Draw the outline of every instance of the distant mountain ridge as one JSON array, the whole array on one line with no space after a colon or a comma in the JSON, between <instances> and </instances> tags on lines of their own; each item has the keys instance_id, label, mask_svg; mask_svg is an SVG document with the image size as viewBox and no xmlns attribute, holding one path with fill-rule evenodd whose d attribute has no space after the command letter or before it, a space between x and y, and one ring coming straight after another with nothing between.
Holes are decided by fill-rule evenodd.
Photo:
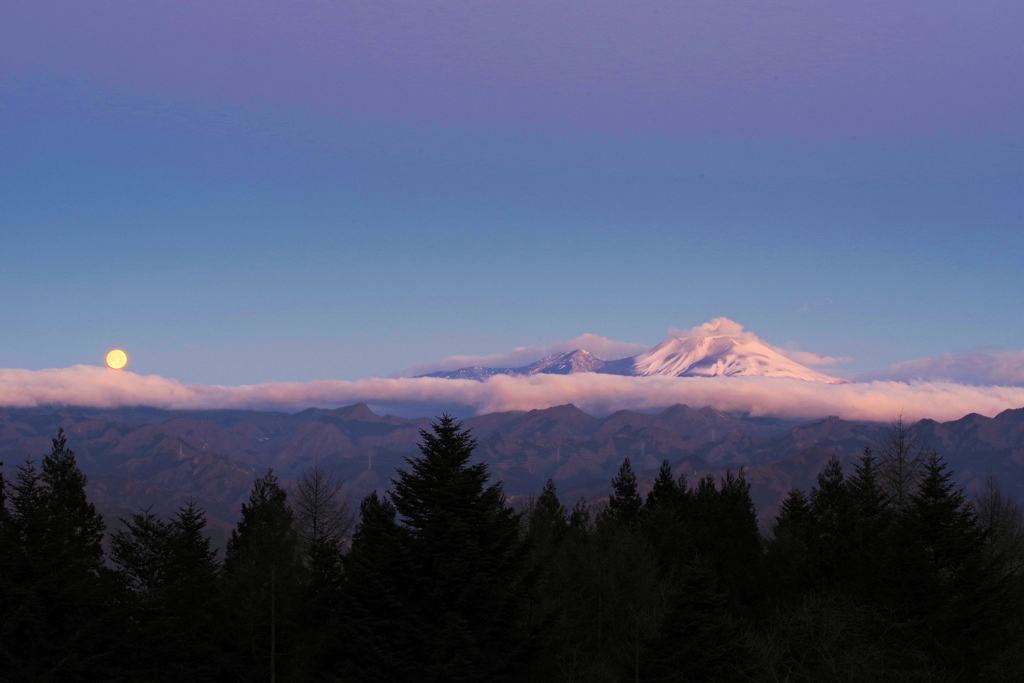
<instances>
[{"instance_id":1,"label":"distant mountain ridge","mask_svg":"<svg viewBox=\"0 0 1024 683\"><path fill-rule=\"evenodd\" d=\"M695 335L683 337L671 337L647 351L634 356L613 360L603 360L583 348L548 356L528 365L516 367L493 367L471 366L448 371L438 371L418 376L451 379L466 379L483 381L495 375L528 376L538 374L573 374L587 372L632 376L708 377L756 376L797 379L804 381L840 384L847 381L808 368L787 357L750 335Z\"/></svg>"},{"instance_id":2,"label":"distant mountain ridge","mask_svg":"<svg viewBox=\"0 0 1024 683\"><path fill-rule=\"evenodd\" d=\"M468 379L481 381L498 374L526 376L538 374L558 374L562 375L589 372L626 375L631 374L632 358L607 361L599 358L585 349L577 349L563 353L550 355L527 365L516 367L494 367L470 366L449 371L439 371L417 376L453 379Z\"/></svg>"},{"instance_id":3,"label":"distant mountain ridge","mask_svg":"<svg viewBox=\"0 0 1024 683\"><path fill-rule=\"evenodd\" d=\"M270 467L288 484L316 461L341 477L354 505L370 491L388 489L396 467L408 467L405 458L417 452L421 429L429 425L430 419L378 415L364 404L330 410L313 408L295 414L236 410L212 411L164 411L153 409L0 409L0 462L8 480L13 480L18 464L47 452L56 429L63 428L89 481L89 496L109 519L152 506L157 512L168 513L190 497L202 506L221 530L234 523L255 477ZM833 454L848 462L869 447L876 449L885 443L888 425L830 418L807 422L755 417L677 404L651 414L622 410L600 418L569 404L545 409L494 413L464 418L479 443L474 458L486 464L512 498L524 500L540 491L548 477L556 481L561 501L572 504L582 496L593 502L607 495L609 482L626 456L630 457L642 488L649 486L662 460L668 459L676 475L685 474L691 484L706 474L721 476L726 469L744 468L760 513L770 515L790 488L810 489L823 465ZM951 422L920 421L912 428L920 442L948 457L960 484L978 490L989 473L997 475L1006 493L1024 502L1024 407L989 417L973 414Z\"/></svg>"}]
</instances>

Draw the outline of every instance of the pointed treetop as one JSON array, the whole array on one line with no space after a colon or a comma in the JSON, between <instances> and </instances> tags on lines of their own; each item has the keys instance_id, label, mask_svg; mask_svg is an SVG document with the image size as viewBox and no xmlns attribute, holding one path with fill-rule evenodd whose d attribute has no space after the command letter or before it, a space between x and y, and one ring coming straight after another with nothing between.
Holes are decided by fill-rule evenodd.
<instances>
[{"instance_id":1,"label":"pointed treetop","mask_svg":"<svg viewBox=\"0 0 1024 683\"><path fill-rule=\"evenodd\" d=\"M549 478L536 502L535 509L535 514L539 514L552 523L564 525L568 518L566 509L560 502L557 497L556 487L552 479Z\"/></svg>"},{"instance_id":2,"label":"pointed treetop","mask_svg":"<svg viewBox=\"0 0 1024 683\"><path fill-rule=\"evenodd\" d=\"M569 518L569 527L577 532L581 531L585 532L590 530L591 518L590 507L585 497L581 497L574 506Z\"/></svg>"},{"instance_id":3,"label":"pointed treetop","mask_svg":"<svg viewBox=\"0 0 1024 683\"><path fill-rule=\"evenodd\" d=\"M477 443L470 431L448 414L444 414L431 424L431 431L419 430L422 441L419 447L421 455L405 458L409 468L397 470L396 477L391 480L394 486L392 500L403 522L414 529L422 530L429 526L447 523L441 520L447 515L476 506L484 499L483 507L504 505L504 496L500 483L487 486L489 475L485 463L468 464Z\"/></svg>"},{"instance_id":4,"label":"pointed treetop","mask_svg":"<svg viewBox=\"0 0 1024 683\"><path fill-rule=\"evenodd\" d=\"M870 447L865 447L864 453L860 457L852 475L847 479L847 486L858 514L873 517L881 514L888 506L888 499L882 486L881 475L879 471L879 462Z\"/></svg>"},{"instance_id":5,"label":"pointed treetop","mask_svg":"<svg viewBox=\"0 0 1024 683\"><path fill-rule=\"evenodd\" d=\"M674 506L679 493L678 482L673 478L672 469L669 462L666 458L662 463L652 488L646 499L646 507L652 510L663 509L670 509Z\"/></svg>"},{"instance_id":6,"label":"pointed treetop","mask_svg":"<svg viewBox=\"0 0 1024 683\"><path fill-rule=\"evenodd\" d=\"M780 506L779 511L773 526L773 534L777 539L786 534L801 536L808 523L810 512L808 498L800 488L792 488Z\"/></svg>"},{"instance_id":7,"label":"pointed treetop","mask_svg":"<svg viewBox=\"0 0 1024 683\"><path fill-rule=\"evenodd\" d=\"M61 536L69 543L75 545L83 556L88 556L91 561L99 561L103 554L101 543L106 525L92 503L88 501L85 490L87 479L78 467L74 452L66 446L67 440L63 429L59 429L56 437L52 438L52 451L43 458L40 471L34 485L42 484L44 490L35 492L28 497L41 503L49 531L57 537ZM31 470L34 476L34 468L30 464L27 471Z\"/></svg>"},{"instance_id":8,"label":"pointed treetop","mask_svg":"<svg viewBox=\"0 0 1024 683\"><path fill-rule=\"evenodd\" d=\"M631 467L630 459L626 456L618 472L611 482L613 490L609 497L608 505L601 514L599 520L600 524L629 527L638 523L643 502L638 492L636 476Z\"/></svg>"}]
</instances>

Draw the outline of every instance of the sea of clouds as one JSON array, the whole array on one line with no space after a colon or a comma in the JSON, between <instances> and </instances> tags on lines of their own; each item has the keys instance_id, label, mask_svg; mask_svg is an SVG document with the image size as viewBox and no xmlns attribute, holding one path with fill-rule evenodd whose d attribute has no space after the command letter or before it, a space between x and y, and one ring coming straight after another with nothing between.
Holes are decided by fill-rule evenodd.
<instances>
[{"instance_id":1,"label":"sea of clouds","mask_svg":"<svg viewBox=\"0 0 1024 683\"><path fill-rule=\"evenodd\" d=\"M353 381L329 380L299 383L281 382L242 386L187 384L155 375L143 375L81 364L70 368L40 370L0 369L0 405L12 407L37 407L67 405L103 408L146 406L168 409L220 409L301 410L312 406L333 407L360 402L387 407L420 408L427 414L438 406L457 407L471 413L536 409L571 403L592 414L606 414L620 409L651 410L678 403L763 416L810 418L834 415L847 419L885 422L901 412L909 419L930 418L942 421L956 419L972 412L992 416L1006 409L1024 407L1024 386L977 386L948 381L906 381L878 380L836 385L790 379L755 377L633 377L584 373L572 375L494 376L483 382L429 378L375 378Z\"/></svg>"},{"instance_id":2,"label":"sea of clouds","mask_svg":"<svg viewBox=\"0 0 1024 683\"><path fill-rule=\"evenodd\" d=\"M851 378L858 381L839 385L766 377L636 377L587 373L567 375L539 374L528 376L496 375L482 382L414 376L435 370L450 370L468 366L513 367L524 365L551 354L584 348L607 360L639 354L649 347L587 334L561 343L540 347L520 347L505 355L449 357L440 362L411 368L399 377L342 381L282 382L237 386L190 384L156 375L145 375L86 365L45 370L0 369L0 407L82 406L106 409L140 406L168 409L223 409L300 410L310 407L335 407L360 402L424 415L442 408L477 414L501 411L539 409L571 403L592 414L607 414L621 409L654 410L678 403L761 416L813 418L833 415L847 419L884 422L901 413L909 419L955 420L971 412L992 416L1004 410L1024 407L1024 351L987 349L909 361ZM729 335L768 344L730 319L720 318L688 330L669 329L669 337ZM777 351L805 365L830 366L850 360L773 347Z\"/></svg>"}]
</instances>

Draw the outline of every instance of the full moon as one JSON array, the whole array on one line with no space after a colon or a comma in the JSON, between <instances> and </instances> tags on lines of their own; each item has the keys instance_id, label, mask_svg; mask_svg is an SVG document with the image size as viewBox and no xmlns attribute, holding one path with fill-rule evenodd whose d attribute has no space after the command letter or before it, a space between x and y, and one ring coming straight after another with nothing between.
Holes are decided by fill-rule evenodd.
<instances>
[{"instance_id":1,"label":"full moon","mask_svg":"<svg viewBox=\"0 0 1024 683\"><path fill-rule=\"evenodd\" d=\"M108 367L115 370L122 369L127 364L128 358L126 353L119 349L115 349L108 352L105 357L105 362Z\"/></svg>"}]
</instances>

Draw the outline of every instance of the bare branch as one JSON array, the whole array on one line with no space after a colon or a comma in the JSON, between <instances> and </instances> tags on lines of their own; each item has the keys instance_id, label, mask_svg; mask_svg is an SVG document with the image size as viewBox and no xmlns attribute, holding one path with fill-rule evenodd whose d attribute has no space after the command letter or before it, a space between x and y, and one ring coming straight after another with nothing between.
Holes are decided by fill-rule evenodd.
<instances>
[{"instance_id":1,"label":"bare branch","mask_svg":"<svg viewBox=\"0 0 1024 683\"><path fill-rule=\"evenodd\" d=\"M347 494L343 492L343 484L333 471L327 471L318 463L305 470L296 484L290 501L294 511L296 523L300 539L305 548L320 541L341 544L345 542L354 526L355 517Z\"/></svg>"}]
</instances>

